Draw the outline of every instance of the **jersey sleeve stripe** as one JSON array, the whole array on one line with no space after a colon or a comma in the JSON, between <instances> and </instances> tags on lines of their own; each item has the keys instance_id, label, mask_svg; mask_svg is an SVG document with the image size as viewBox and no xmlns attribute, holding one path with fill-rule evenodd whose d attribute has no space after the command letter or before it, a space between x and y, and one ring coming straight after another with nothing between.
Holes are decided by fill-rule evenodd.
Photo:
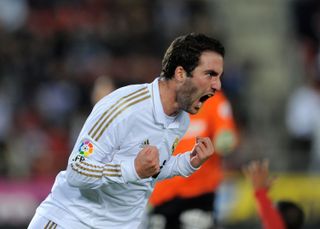
<instances>
[{"instance_id":1,"label":"jersey sleeve stripe","mask_svg":"<svg viewBox=\"0 0 320 229\"><path fill-rule=\"evenodd\" d=\"M104 173L104 176L111 177L121 177L121 175L119 174L110 174Z\"/></svg>"},{"instance_id":2,"label":"jersey sleeve stripe","mask_svg":"<svg viewBox=\"0 0 320 229\"><path fill-rule=\"evenodd\" d=\"M104 167L105 166L101 166L90 164L86 162L82 161L81 164L83 164L87 166L91 166L90 167L103 169Z\"/></svg>"},{"instance_id":3,"label":"jersey sleeve stripe","mask_svg":"<svg viewBox=\"0 0 320 229\"><path fill-rule=\"evenodd\" d=\"M75 166L82 170L86 170L86 171L95 173L99 173L103 172L103 169L93 169L87 168L77 163L75 163Z\"/></svg>"},{"instance_id":4,"label":"jersey sleeve stripe","mask_svg":"<svg viewBox=\"0 0 320 229\"><path fill-rule=\"evenodd\" d=\"M82 167L84 171L81 171L81 165L80 168L76 168L72 163L71 166L72 170L73 170L81 175L88 177L95 178L99 178L99 179L103 177L103 176L112 177L121 177L122 175L120 170L114 173L108 173L106 172L111 172L106 170L105 170L101 172L100 170L99 174L100 173L99 175L85 172L87 171L90 172L89 170L83 167Z\"/></svg>"},{"instance_id":5,"label":"jersey sleeve stripe","mask_svg":"<svg viewBox=\"0 0 320 229\"><path fill-rule=\"evenodd\" d=\"M121 172L121 170L119 169L104 169L103 172L106 172L104 171L109 172Z\"/></svg>"},{"instance_id":6,"label":"jersey sleeve stripe","mask_svg":"<svg viewBox=\"0 0 320 229\"><path fill-rule=\"evenodd\" d=\"M110 172L119 172L121 173L120 167L114 168L105 168L103 167L99 169L94 169L88 168L82 165L80 165L84 163L82 162L79 163L81 164L77 163L74 165L83 170L85 170L89 172L100 173L105 171ZM90 167L90 164L86 164L89 165Z\"/></svg>"},{"instance_id":7,"label":"jersey sleeve stripe","mask_svg":"<svg viewBox=\"0 0 320 229\"><path fill-rule=\"evenodd\" d=\"M117 112L108 122L103 128L100 132L98 136L94 139L97 141L98 141L100 137L101 137L104 132L116 117L122 113L123 111L132 106L149 98L152 98L150 97L152 96L148 95L144 97L134 101L128 104Z\"/></svg>"},{"instance_id":8,"label":"jersey sleeve stripe","mask_svg":"<svg viewBox=\"0 0 320 229\"><path fill-rule=\"evenodd\" d=\"M84 161L82 161L81 164L83 164L87 166L89 166L95 168L101 168L101 169L105 167L105 166L112 167L120 167L120 164L106 164L103 166L101 166L90 164Z\"/></svg>"},{"instance_id":9,"label":"jersey sleeve stripe","mask_svg":"<svg viewBox=\"0 0 320 229\"><path fill-rule=\"evenodd\" d=\"M82 175L88 176L91 177L100 178L103 176L119 176L120 178L121 174L122 176L120 167L117 166L116 168L112 167L113 168L106 168L99 166L101 168L96 169L92 169L87 167L85 167L83 162L78 163L72 164L71 165L72 169L78 173L79 173ZM91 164L85 163L85 165L89 166L93 166Z\"/></svg>"},{"instance_id":10,"label":"jersey sleeve stripe","mask_svg":"<svg viewBox=\"0 0 320 229\"><path fill-rule=\"evenodd\" d=\"M72 170L73 170L78 173L85 176L93 178L102 178L102 175L95 175L82 172L80 169L77 168L76 169L72 163L71 166Z\"/></svg>"},{"instance_id":11,"label":"jersey sleeve stripe","mask_svg":"<svg viewBox=\"0 0 320 229\"><path fill-rule=\"evenodd\" d=\"M111 110L118 104L123 100L127 98L129 98L134 95L140 93L138 92L146 91L147 89L147 87L144 87L127 95L122 97L111 106L110 107L108 110L103 113L99 119L94 125L89 132L89 135L91 135L94 130L97 126Z\"/></svg>"},{"instance_id":12,"label":"jersey sleeve stripe","mask_svg":"<svg viewBox=\"0 0 320 229\"><path fill-rule=\"evenodd\" d=\"M105 164L105 166L114 167L120 167L120 164Z\"/></svg>"}]
</instances>

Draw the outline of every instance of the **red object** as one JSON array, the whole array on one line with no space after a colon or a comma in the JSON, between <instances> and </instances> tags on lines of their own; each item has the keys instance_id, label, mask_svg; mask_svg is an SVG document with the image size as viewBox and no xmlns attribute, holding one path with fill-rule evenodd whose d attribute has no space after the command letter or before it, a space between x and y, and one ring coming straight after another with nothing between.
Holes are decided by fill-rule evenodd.
<instances>
[{"instance_id":1,"label":"red object","mask_svg":"<svg viewBox=\"0 0 320 229\"><path fill-rule=\"evenodd\" d=\"M258 205L259 213L263 226L264 229L285 229L285 224L279 212L274 206L267 194L267 190L266 188L262 188L255 191L255 197L257 205Z\"/></svg>"}]
</instances>

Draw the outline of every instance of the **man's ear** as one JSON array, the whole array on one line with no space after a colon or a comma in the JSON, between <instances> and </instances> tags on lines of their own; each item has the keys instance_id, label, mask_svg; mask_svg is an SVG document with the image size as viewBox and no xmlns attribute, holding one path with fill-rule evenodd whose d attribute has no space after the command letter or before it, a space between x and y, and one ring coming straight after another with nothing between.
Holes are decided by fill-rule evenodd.
<instances>
[{"instance_id":1,"label":"man's ear","mask_svg":"<svg viewBox=\"0 0 320 229\"><path fill-rule=\"evenodd\" d=\"M175 70L174 77L178 82L183 82L187 76L186 72L182 66L177 66Z\"/></svg>"}]
</instances>

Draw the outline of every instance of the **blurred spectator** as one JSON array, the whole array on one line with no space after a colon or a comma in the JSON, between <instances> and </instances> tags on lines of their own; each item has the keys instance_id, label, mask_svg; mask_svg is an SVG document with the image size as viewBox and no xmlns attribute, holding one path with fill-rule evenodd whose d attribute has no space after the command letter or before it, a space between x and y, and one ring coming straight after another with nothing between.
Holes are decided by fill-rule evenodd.
<instances>
[{"instance_id":1,"label":"blurred spectator","mask_svg":"<svg viewBox=\"0 0 320 229\"><path fill-rule=\"evenodd\" d=\"M214 7L210 7L210 5L215 4L211 0L210 4L206 1L188 0L190 1L178 0L170 1L154 0L152 10L153 32L157 32L151 36L154 38L151 40L156 41L155 49L159 55L161 52L161 47L169 42L172 38L178 34L182 34L190 32L190 31L204 33L212 33L214 28L211 24L212 20L211 17L213 13ZM214 34L216 35L220 33Z\"/></svg>"},{"instance_id":2,"label":"blurred spectator","mask_svg":"<svg viewBox=\"0 0 320 229\"><path fill-rule=\"evenodd\" d=\"M307 169L309 164L316 159L318 154L315 150L316 150L313 145L316 144L316 136L319 119L320 109L320 81L312 84L302 86L296 90L294 92L289 99L286 117L287 125L290 137L290 150L292 158L295 162L295 169Z\"/></svg>"},{"instance_id":3,"label":"blurred spectator","mask_svg":"<svg viewBox=\"0 0 320 229\"><path fill-rule=\"evenodd\" d=\"M292 0L292 6L293 20L298 39L300 43L304 65L308 76L308 69L314 64L316 57L317 50L319 49L320 35L320 2L317 0Z\"/></svg>"},{"instance_id":4,"label":"blurred spectator","mask_svg":"<svg viewBox=\"0 0 320 229\"><path fill-rule=\"evenodd\" d=\"M5 141L8 136L12 123L12 114L13 110L12 105L10 100L5 94L0 92L0 141ZM3 88L0 88L1 91L7 91Z\"/></svg>"},{"instance_id":5,"label":"blurred spectator","mask_svg":"<svg viewBox=\"0 0 320 229\"><path fill-rule=\"evenodd\" d=\"M196 172L188 178L176 177L166 180L157 183L150 199L150 204L154 207L151 213L150 222L150 228L196 228L201 229L212 228L214 224L214 204L215 192L223 178L223 166L222 164L223 156L233 152L238 142L236 127L233 117L231 107L229 102L222 92L217 92L214 97L207 101L198 114L194 115L190 115L190 123L188 131L178 145L174 154L192 150L196 135L202 137L209 136L213 141L216 153L205 163L203 164L201 169ZM163 227L158 227L155 225L163 225Z\"/></svg>"},{"instance_id":6,"label":"blurred spectator","mask_svg":"<svg viewBox=\"0 0 320 229\"><path fill-rule=\"evenodd\" d=\"M0 176L6 176L8 171L6 170L8 169L7 166L8 149L7 148L6 142L0 141Z\"/></svg>"},{"instance_id":7,"label":"blurred spectator","mask_svg":"<svg viewBox=\"0 0 320 229\"><path fill-rule=\"evenodd\" d=\"M303 227L304 221L304 213L300 207L294 203L290 201L280 201L274 206L268 196L268 191L271 186L274 179L269 174L269 162L266 160L262 162L258 161L252 161L248 166L244 168L244 173L252 185L254 190L254 196L259 210L259 214L264 229L299 229Z\"/></svg>"},{"instance_id":8,"label":"blurred spectator","mask_svg":"<svg viewBox=\"0 0 320 229\"><path fill-rule=\"evenodd\" d=\"M0 3L0 28L2 27L6 30L10 32L12 32L21 28L25 24L28 14L28 9L27 0L14 0L16 1L8 0L1 0Z\"/></svg>"},{"instance_id":9,"label":"blurred spectator","mask_svg":"<svg viewBox=\"0 0 320 229\"><path fill-rule=\"evenodd\" d=\"M36 105L39 112L44 120L50 123L59 124L64 124L65 118L61 117L68 117L76 107L77 103L77 90L74 85L67 81L63 81L54 81L49 83L45 83L38 88L35 99Z\"/></svg>"},{"instance_id":10,"label":"blurred spectator","mask_svg":"<svg viewBox=\"0 0 320 229\"><path fill-rule=\"evenodd\" d=\"M37 160L45 155L50 155L48 152L48 137L45 131L41 127L40 122L40 118L34 113L28 110L20 109L15 121L15 126L17 130L12 133L14 136L8 142L8 167L9 177L14 178L25 178L29 179L33 175L32 172L34 163L37 163ZM51 165L52 160L47 160L46 164ZM48 166L49 168L52 166Z\"/></svg>"},{"instance_id":11,"label":"blurred spectator","mask_svg":"<svg viewBox=\"0 0 320 229\"><path fill-rule=\"evenodd\" d=\"M320 133L320 116L319 114L316 120L313 142L311 150L311 158L309 168L310 172L320 172Z\"/></svg>"},{"instance_id":12,"label":"blurred spectator","mask_svg":"<svg viewBox=\"0 0 320 229\"><path fill-rule=\"evenodd\" d=\"M320 152L318 146L320 140L318 140L320 106L320 60L319 56L320 40L320 2L316 0L294 0L292 4L294 24L296 30L303 62L303 77L300 84L296 90L291 94L289 98L286 116L286 122L289 135L290 156L294 163L293 168L302 170L311 169L311 171L319 171L319 166L314 166L320 162Z\"/></svg>"}]
</instances>

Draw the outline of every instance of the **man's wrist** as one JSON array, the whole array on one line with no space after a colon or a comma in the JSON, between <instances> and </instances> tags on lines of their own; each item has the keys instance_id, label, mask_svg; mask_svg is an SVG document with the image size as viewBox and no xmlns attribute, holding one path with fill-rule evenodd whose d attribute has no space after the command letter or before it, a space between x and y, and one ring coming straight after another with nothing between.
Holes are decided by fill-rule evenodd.
<instances>
[{"instance_id":1,"label":"man's wrist","mask_svg":"<svg viewBox=\"0 0 320 229\"><path fill-rule=\"evenodd\" d=\"M133 182L141 179L138 174L135 167L135 158L132 158L134 159L123 161L121 163L121 168L123 177L126 182Z\"/></svg>"},{"instance_id":2,"label":"man's wrist","mask_svg":"<svg viewBox=\"0 0 320 229\"><path fill-rule=\"evenodd\" d=\"M186 152L184 153L179 155L178 161L178 165L180 173L182 176L187 177L200 168L195 167L191 164L190 157L191 152Z\"/></svg>"},{"instance_id":3,"label":"man's wrist","mask_svg":"<svg viewBox=\"0 0 320 229\"><path fill-rule=\"evenodd\" d=\"M196 170L200 168L201 166L201 164L200 163L196 163L194 160L193 161L191 155L190 158L189 162L191 167Z\"/></svg>"}]
</instances>

